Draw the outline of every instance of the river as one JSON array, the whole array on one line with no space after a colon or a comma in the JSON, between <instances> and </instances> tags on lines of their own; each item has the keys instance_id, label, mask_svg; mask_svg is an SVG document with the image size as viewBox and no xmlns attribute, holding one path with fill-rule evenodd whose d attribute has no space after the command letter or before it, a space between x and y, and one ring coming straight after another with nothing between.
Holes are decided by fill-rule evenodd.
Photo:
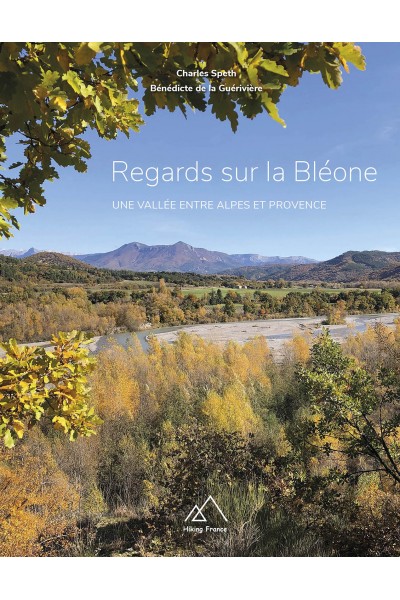
<instances>
[{"instance_id":1,"label":"river","mask_svg":"<svg viewBox=\"0 0 400 600\"><path fill-rule=\"evenodd\" d=\"M319 336L323 329L322 321L325 317L308 317L304 318L289 318L219 323L200 324L148 329L133 333L120 333L111 335L94 337L88 347L95 354L115 340L125 348L132 343L137 336L143 349L148 350L148 336L156 336L161 342L172 343L177 339L179 332L184 331L190 334L197 335L208 341L224 344L232 340L240 343L244 343L257 336L265 337L271 350L278 355L284 343L296 335L307 334L313 337ZM346 323L342 325L332 325L326 326L334 339L340 342L347 338L351 334L363 332L370 326L380 323L394 330L395 325L394 320L400 317L399 313L352 315L346 318ZM51 341L35 342L21 345L51 348ZM0 357L4 355L4 351L0 349Z\"/></svg>"},{"instance_id":2,"label":"river","mask_svg":"<svg viewBox=\"0 0 400 600\"><path fill-rule=\"evenodd\" d=\"M110 336L104 336L97 338L90 348L96 353L108 344L110 340L114 340L125 347L133 341L133 336L137 336L143 348L148 349L148 336L153 335L163 342L173 343L181 331L200 336L206 340L224 344L231 340L243 343L257 336L264 336L272 350L279 352L284 342L290 340L294 335L307 334L315 337L321 333L323 328L322 323L325 317L309 317L305 318L291 318L273 319L224 323L217 323L190 325L153 329L149 329L135 333L121 333ZM399 313L389 313L387 314L352 315L346 318L346 324L326 326L335 340L342 341L352 334L365 331L367 327L379 323L394 329L394 320L399 317Z\"/></svg>"}]
</instances>

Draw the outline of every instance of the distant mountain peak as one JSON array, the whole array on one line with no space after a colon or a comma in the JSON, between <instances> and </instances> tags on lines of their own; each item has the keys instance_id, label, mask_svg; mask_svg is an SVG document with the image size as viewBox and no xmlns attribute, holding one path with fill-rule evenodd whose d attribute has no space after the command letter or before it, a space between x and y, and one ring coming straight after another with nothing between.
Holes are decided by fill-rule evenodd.
<instances>
[{"instance_id":1,"label":"distant mountain peak","mask_svg":"<svg viewBox=\"0 0 400 600\"><path fill-rule=\"evenodd\" d=\"M173 247L177 247L186 248L192 250L196 250L193 246L187 243L182 241L179 241L171 245Z\"/></svg>"},{"instance_id":2,"label":"distant mountain peak","mask_svg":"<svg viewBox=\"0 0 400 600\"><path fill-rule=\"evenodd\" d=\"M5 256L9 256L15 258L25 258L38 253L42 251L32 247L27 250L25 249L18 250L14 249L4 249L0 250L0 254Z\"/></svg>"},{"instance_id":3,"label":"distant mountain peak","mask_svg":"<svg viewBox=\"0 0 400 600\"><path fill-rule=\"evenodd\" d=\"M25 252L24 257L26 257L42 252L42 251L33 247L31 247Z\"/></svg>"},{"instance_id":4,"label":"distant mountain peak","mask_svg":"<svg viewBox=\"0 0 400 600\"><path fill-rule=\"evenodd\" d=\"M147 245L139 242L134 241L123 245L121 248L128 247L135 247L140 248L147 247Z\"/></svg>"}]
</instances>

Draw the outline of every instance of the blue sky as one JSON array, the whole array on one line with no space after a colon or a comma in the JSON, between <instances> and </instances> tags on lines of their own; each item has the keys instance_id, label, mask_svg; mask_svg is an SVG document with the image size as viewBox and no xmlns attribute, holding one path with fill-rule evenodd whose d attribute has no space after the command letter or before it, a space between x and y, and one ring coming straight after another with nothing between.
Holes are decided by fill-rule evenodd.
<instances>
[{"instance_id":1,"label":"blue sky","mask_svg":"<svg viewBox=\"0 0 400 600\"><path fill-rule=\"evenodd\" d=\"M0 242L0 248L36 248L78 253L109 251L133 240L148 244L169 244L181 240L195 246L232 253L254 252L266 255L302 255L320 259L330 258L348 250L400 250L399 232L400 214L400 44L361 44L367 60L367 70L362 73L353 68L338 91L329 90L318 75L305 75L298 88L288 88L282 96L279 109L287 124L286 130L264 114L251 121L241 117L237 133L233 135L228 122L218 122L211 113L189 113L187 120L179 113L159 112L147 119L139 134L133 134L128 141L123 135L115 141L104 141L89 133L92 155L87 174L80 174L71 169L60 169L60 179L46 186L47 205L32 215L20 216L21 230L8 242ZM216 176L212 183L165 183L151 189L144 183L112 183L112 160L123 160L132 166L193 166L195 162L212 167L216 175L222 166L264 166L268 160L287 169L286 183L267 183L260 173L253 183L221 183ZM112 208L112 200L168 200L326 200L326 211L141 211L117 211ZM294 183L292 173L294 160L316 161L321 166L329 159L332 166L375 166L379 172L375 183Z\"/></svg>"}]
</instances>

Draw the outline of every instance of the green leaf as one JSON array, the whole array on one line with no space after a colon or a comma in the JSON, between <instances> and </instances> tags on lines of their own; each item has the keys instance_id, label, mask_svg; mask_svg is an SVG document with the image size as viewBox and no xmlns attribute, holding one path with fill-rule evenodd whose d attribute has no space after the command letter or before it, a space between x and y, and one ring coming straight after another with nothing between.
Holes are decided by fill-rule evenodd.
<instances>
[{"instance_id":1,"label":"green leaf","mask_svg":"<svg viewBox=\"0 0 400 600\"><path fill-rule=\"evenodd\" d=\"M78 66L87 65L93 59L97 52L97 51L91 48L88 43L81 43L79 47L75 50L75 56L76 62Z\"/></svg>"},{"instance_id":2,"label":"green leaf","mask_svg":"<svg viewBox=\"0 0 400 600\"><path fill-rule=\"evenodd\" d=\"M248 75L250 82L254 87L259 87L260 83L258 76L258 71L257 67L253 66L249 66L247 70Z\"/></svg>"},{"instance_id":3,"label":"green leaf","mask_svg":"<svg viewBox=\"0 0 400 600\"><path fill-rule=\"evenodd\" d=\"M235 105L234 101L230 98L228 94L220 91L210 92L209 104L213 105L212 106L212 113L216 115L216 117L222 121L226 120L228 118L231 124L232 131L236 131L238 126L238 116L235 110Z\"/></svg>"},{"instance_id":4,"label":"green leaf","mask_svg":"<svg viewBox=\"0 0 400 600\"><path fill-rule=\"evenodd\" d=\"M55 429L61 430L65 433L67 433L69 429L69 425L67 421L64 417L60 416L55 416L52 421L54 424Z\"/></svg>"},{"instance_id":5,"label":"green leaf","mask_svg":"<svg viewBox=\"0 0 400 600\"><path fill-rule=\"evenodd\" d=\"M7 429L5 432L3 439L4 443L4 444L6 447L11 449L12 448L15 446L15 442L10 430L11 429Z\"/></svg>"},{"instance_id":6,"label":"green leaf","mask_svg":"<svg viewBox=\"0 0 400 600\"><path fill-rule=\"evenodd\" d=\"M50 100L50 106L57 109L62 111L62 112L66 111L67 107L67 102L66 95L62 96L63 95L56 95L58 96L51 97Z\"/></svg>"},{"instance_id":7,"label":"green leaf","mask_svg":"<svg viewBox=\"0 0 400 600\"><path fill-rule=\"evenodd\" d=\"M66 81L71 87L74 91L75 92L79 94L81 90L81 85L82 83L80 79L78 74L74 71L70 70L63 75L62 79Z\"/></svg>"},{"instance_id":8,"label":"green leaf","mask_svg":"<svg viewBox=\"0 0 400 600\"><path fill-rule=\"evenodd\" d=\"M260 65L264 70L272 72L283 76L288 77L288 74L285 68L274 61L269 59L265 59L260 62Z\"/></svg>"},{"instance_id":9,"label":"green leaf","mask_svg":"<svg viewBox=\"0 0 400 600\"><path fill-rule=\"evenodd\" d=\"M230 45L235 49L237 56L239 64L243 67L246 67L248 55L248 52L244 44L239 42L235 42Z\"/></svg>"},{"instance_id":10,"label":"green leaf","mask_svg":"<svg viewBox=\"0 0 400 600\"><path fill-rule=\"evenodd\" d=\"M9 209L13 209L18 207L18 203L15 199L7 197L4 197L0 198L0 204L1 208Z\"/></svg>"},{"instance_id":11,"label":"green leaf","mask_svg":"<svg viewBox=\"0 0 400 600\"><path fill-rule=\"evenodd\" d=\"M49 90L53 88L55 84L58 80L60 76L59 72L55 71L48 70L43 76L42 81L42 85Z\"/></svg>"},{"instance_id":12,"label":"green leaf","mask_svg":"<svg viewBox=\"0 0 400 600\"><path fill-rule=\"evenodd\" d=\"M19 162L15 162L11 164L8 168L10 169L14 169L19 167L23 165L23 162L17 161Z\"/></svg>"},{"instance_id":13,"label":"green leaf","mask_svg":"<svg viewBox=\"0 0 400 600\"><path fill-rule=\"evenodd\" d=\"M279 115L278 109L276 105L266 92L265 92L261 94L262 102L263 105L272 119L279 123L284 127L286 127L286 123L285 122Z\"/></svg>"},{"instance_id":14,"label":"green leaf","mask_svg":"<svg viewBox=\"0 0 400 600\"><path fill-rule=\"evenodd\" d=\"M101 46L102 42L90 42L89 41L88 46L93 52L97 53L101 52Z\"/></svg>"},{"instance_id":15,"label":"green leaf","mask_svg":"<svg viewBox=\"0 0 400 600\"><path fill-rule=\"evenodd\" d=\"M23 437L25 428L23 423L19 420L15 420L15 418L12 423L13 428L18 438L20 439Z\"/></svg>"},{"instance_id":16,"label":"green leaf","mask_svg":"<svg viewBox=\"0 0 400 600\"><path fill-rule=\"evenodd\" d=\"M362 53L361 48L353 43L347 42L338 42L333 44L333 47L339 51L341 57L346 61L354 65L357 69L361 70L365 70L366 66L365 58Z\"/></svg>"}]
</instances>

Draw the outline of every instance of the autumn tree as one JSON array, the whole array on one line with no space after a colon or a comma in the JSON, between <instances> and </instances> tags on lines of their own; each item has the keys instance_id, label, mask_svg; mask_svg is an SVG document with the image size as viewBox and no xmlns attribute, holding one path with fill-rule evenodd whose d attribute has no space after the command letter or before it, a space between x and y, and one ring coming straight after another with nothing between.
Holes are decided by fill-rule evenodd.
<instances>
[{"instance_id":1,"label":"autumn tree","mask_svg":"<svg viewBox=\"0 0 400 600\"><path fill-rule=\"evenodd\" d=\"M218 431L237 432L245 436L256 431L261 428L260 419L256 416L246 395L243 385L237 383L227 387L221 395L214 391L210 391L202 406L202 410L210 427Z\"/></svg>"},{"instance_id":2,"label":"autumn tree","mask_svg":"<svg viewBox=\"0 0 400 600\"><path fill-rule=\"evenodd\" d=\"M284 345L284 351L283 353L284 363L290 363L294 364L299 363L305 364L309 358L310 352L310 341L309 336L294 335L292 339Z\"/></svg>"},{"instance_id":3,"label":"autumn tree","mask_svg":"<svg viewBox=\"0 0 400 600\"><path fill-rule=\"evenodd\" d=\"M20 445L11 451L0 447L0 556L39 556L52 553L52 547L62 554L71 541L66 533L74 522L73 517L78 514L78 494L64 473L58 466L51 452L49 444L40 433L36 440L31 438L27 444Z\"/></svg>"},{"instance_id":4,"label":"autumn tree","mask_svg":"<svg viewBox=\"0 0 400 600\"><path fill-rule=\"evenodd\" d=\"M114 343L101 352L100 356L95 369L91 377L91 385L92 397L102 418L107 419L113 418L120 415L127 419L134 417L137 412L140 400L139 393L139 385L136 379L135 363L132 359L132 354L116 343Z\"/></svg>"},{"instance_id":5,"label":"autumn tree","mask_svg":"<svg viewBox=\"0 0 400 600\"><path fill-rule=\"evenodd\" d=\"M7 171L0 175L0 236L11 237L13 227L20 227L13 211L20 206L27 214L45 204L44 183L58 177L57 167L73 166L79 172L86 171L91 146L83 136L88 129L94 130L101 138L114 139L120 131L129 137L130 131L138 131L143 123L138 96L139 83L144 92L143 103L146 116L154 114L157 109L180 110L185 114L187 107L203 111L209 106L217 119L229 121L233 131L237 130L239 113L250 119L265 112L275 120L284 125L276 107L286 86L297 86L304 72L320 73L325 84L334 89L342 83L342 68L348 71L348 63L364 70L365 62L360 49L351 42L313 42L309 43L287 42L84 42L80 43L2 42L0 46L0 159ZM6 142L16 135L23 149L17 161L11 164L6 159ZM174 84L179 84L181 88L175 91ZM216 72L228 73L219 76Z\"/></svg>"},{"instance_id":6,"label":"autumn tree","mask_svg":"<svg viewBox=\"0 0 400 600\"><path fill-rule=\"evenodd\" d=\"M327 316L325 324L334 325L338 325L346 323L346 314L347 316L346 307L346 303L344 300L340 300L333 304L328 304L326 310Z\"/></svg>"},{"instance_id":7,"label":"autumn tree","mask_svg":"<svg viewBox=\"0 0 400 600\"><path fill-rule=\"evenodd\" d=\"M89 436L94 433L99 420L89 402L89 390L87 376L93 367L94 361L89 355L88 349L83 346L84 336L74 331L68 334L60 333L51 340L54 346L51 350L43 347L19 347L13 339L1 345L6 355L0 359L0 435L6 447L12 448L17 440L22 438L27 430L44 418L49 418L54 428L67 434L71 440L75 440L78 435Z\"/></svg>"}]
</instances>

